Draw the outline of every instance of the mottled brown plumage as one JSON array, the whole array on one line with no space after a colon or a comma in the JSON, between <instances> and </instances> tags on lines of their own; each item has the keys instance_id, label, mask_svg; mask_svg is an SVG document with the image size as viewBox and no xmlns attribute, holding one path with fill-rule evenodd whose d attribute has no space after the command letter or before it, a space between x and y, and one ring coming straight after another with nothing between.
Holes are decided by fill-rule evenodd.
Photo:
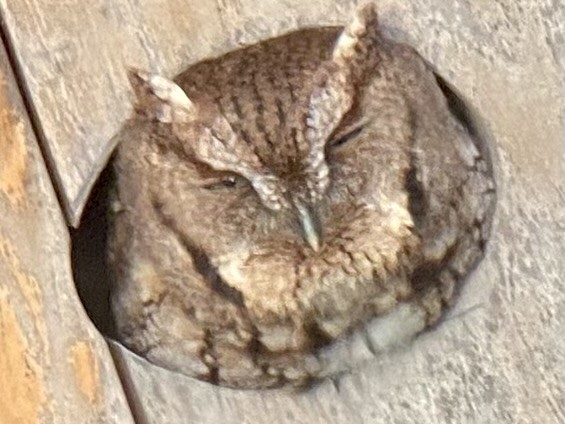
<instances>
[{"instance_id":1,"label":"mottled brown plumage","mask_svg":"<svg viewBox=\"0 0 565 424\"><path fill-rule=\"evenodd\" d=\"M120 339L129 347L159 365L217 383L244 388L277 386L284 383L301 384L344 368L328 364L336 340L345 340L372 320L404 305L423 319L422 327L436 322L445 306L452 301L455 286L482 255L494 202L494 186L488 167L464 125L453 115L432 71L413 49L379 36L374 6L364 6L346 28L311 28L257 44L193 66L171 81L139 71L132 72L132 85L137 95L136 115L125 126L115 165L118 178L111 234L110 261L115 273L113 308Z\"/></svg>"}]
</instances>

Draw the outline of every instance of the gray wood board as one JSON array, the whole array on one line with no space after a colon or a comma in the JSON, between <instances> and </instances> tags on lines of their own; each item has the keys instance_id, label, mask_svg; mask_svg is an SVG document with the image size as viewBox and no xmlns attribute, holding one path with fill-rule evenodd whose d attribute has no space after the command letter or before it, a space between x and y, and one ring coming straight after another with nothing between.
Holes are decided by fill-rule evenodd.
<instances>
[{"instance_id":1,"label":"gray wood board","mask_svg":"<svg viewBox=\"0 0 565 424\"><path fill-rule=\"evenodd\" d=\"M403 423L564 422L563 395L564 346L563 287L563 97L563 4L551 0L442 1L401 2L379 0L382 24L390 36L411 43L478 110L491 137L498 182L498 208L493 237L486 258L467 283L460 300L447 321L404 348L378 356L352 374L301 393L285 391L241 392L215 387L157 368L117 346L112 348L139 421L183 423L307 423ZM125 77L125 66L135 65L173 76L194 61L305 25L345 22L353 4L345 1L200 1L92 2L86 8L82 2L18 1L0 0L0 4L65 200L70 221L76 223L88 189L113 145L111 138L128 113L131 96Z\"/></svg>"},{"instance_id":2,"label":"gray wood board","mask_svg":"<svg viewBox=\"0 0 565 424\"><path fill-rule=\"evenodd\" d=\"M70 272L69 243L67 229L28 119L3 46L0 41L0 424L50 423L96 423L100 422L131 423L132 417L111 356L105 341L88 320L76 293Z\"/></svg>"}]
</instances>

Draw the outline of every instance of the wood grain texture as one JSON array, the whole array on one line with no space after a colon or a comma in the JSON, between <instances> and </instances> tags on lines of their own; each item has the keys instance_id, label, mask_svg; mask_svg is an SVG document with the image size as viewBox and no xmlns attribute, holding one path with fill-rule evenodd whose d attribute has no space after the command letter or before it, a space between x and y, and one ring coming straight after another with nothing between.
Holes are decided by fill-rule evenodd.
<instances>
[{"instance_id":1,"label":"wood grain texture","mask_svg":"<svg viewBox=\"0 0 565 424\"><path fill-rule=\"evenodd\" d=\"M132 422L131 414L112 360L104 340L88 321L79 303L69 270L69 241L63 217L58 205L25 111L2 44L0 44L0 384L0 423L57 423Z\"/></svg>"},{"instance_id":2,"label":"wood grain texture","mask_svg":"<svg viewBox=\"0 0 565 424\"><path fill-rule=\"evenodd\" d=\"M333 384L329 381L304 393L279 391L241 392L211 386L152 366L116 345L113 349L139 422L204 423L454 423L500 423L563 422L564 323L562 307L564 299L563 152L563 3L546 0L440 1L401 2L384 0L378 2L383 26L392 38L410 43L479 110L492 142L499 197L496 223L487 256L463 290L462 299L445 322L410 345L370 360L364 367ZM112 146L111 137L129 111L130 96L123 69L130 64L172 75L205 56L218 55L242 43L248 43L301 26L345 22L353 2L322 0L303 2L298 0L276 1L143 1L91 2L86 9L83 2L17 1L0 0L0 7L18 58L66 200L69 218L76 223L88 189ZM30 383L29 396L43 406L45 391ZM20 165L15 160L10 170L17 175ZM13 343L13 349L21 352L23 344ZM6 183L16 193L19 184ZM2 309L9 322L12 312Z\"/></svg>"},{"instance_id":3,"label":"wood grain texture","mask_svg":"<svg viewBox=\"0 0 565 424\"><path fill-rule=\"evenodd\" d=\"M379 1L383 25L390 36L412 44L459 90L464 98L480 112L483 130L492 143L499 197L495 227L486 258L469 280L456 307L444 322L409 345L373 358L363 367L333 383L328 381L306 392L273 391L265 392L244 392L214 387L153 366L116 345L114 349L122 375L128 383L141 422L244 423L471 423L562 422L565 417L563 406L564 331L562 275L564 271L563 220L563 101L561 95L563 60L559 54L562 44L562 7L549 2L525 1L515 3L500 1L475 3L429 0L417 3ZM358 351L348 353L358 357L370 351L360 343Z\"/></svg>"}]
</instances>

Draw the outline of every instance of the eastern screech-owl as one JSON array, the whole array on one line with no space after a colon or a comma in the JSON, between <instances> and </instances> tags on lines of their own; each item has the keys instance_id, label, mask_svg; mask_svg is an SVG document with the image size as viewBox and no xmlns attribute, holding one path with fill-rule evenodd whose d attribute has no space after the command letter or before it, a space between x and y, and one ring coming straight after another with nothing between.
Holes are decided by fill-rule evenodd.
<instances>
[{"instance_id":1,"label":"eastern screech-owl","mask_svg":"<svg viewBox=\"0 0 565 424\"><path fill-rule=\"evenodd\" d=\"M389 41L379 33L374 6L362 6L346 29L330 27L303 30L273 39L194 65L172 81L140 71L132 71L130 77L137 99L135 116L125 125L115 163L117 187L110 237L110 263L116 276L112 299L118 335L127 346L157 364L196 377L232 387L251 388L303 383L339 370L328 364L328 350L369 323L404 306L422 319L421 329L436 322L445 306L451 303L456 285L482 255L494 202L494 186L488 165L464 124L455 116L432 70L411 47Z\"/></svg>"}]
</instances>

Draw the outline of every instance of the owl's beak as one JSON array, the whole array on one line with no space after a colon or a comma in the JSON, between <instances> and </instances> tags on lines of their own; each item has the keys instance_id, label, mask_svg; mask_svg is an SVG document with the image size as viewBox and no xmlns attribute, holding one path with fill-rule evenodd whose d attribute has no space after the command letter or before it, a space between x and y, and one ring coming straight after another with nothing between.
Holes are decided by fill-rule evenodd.
<instances>
[{"instance_id":1,"label":"owl's beak","mask_svg":"<svg viewBox=\"0 0 565 424\"><path fill-rule=\"evenodd\" d=\"M299 203L295 203L296 209L298 213L298 217L302 228L303 237L310 247L317 253L320 249L320 237L317 224L312 214L307 207Z\"/></svg>"}]
</instances>

